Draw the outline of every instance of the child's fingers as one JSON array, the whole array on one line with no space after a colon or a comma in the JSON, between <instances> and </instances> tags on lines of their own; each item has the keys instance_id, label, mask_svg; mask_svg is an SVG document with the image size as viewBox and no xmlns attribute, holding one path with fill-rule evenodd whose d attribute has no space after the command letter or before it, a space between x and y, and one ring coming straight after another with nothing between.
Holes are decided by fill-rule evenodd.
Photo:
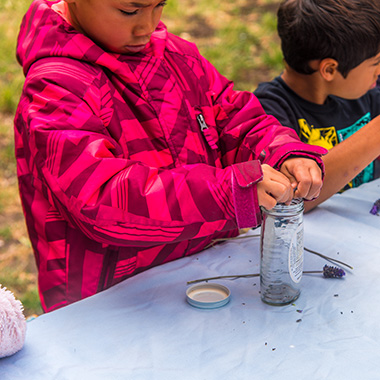
<instances>
[{"instance_id":1,"label":"child's fingers","mask_svg":"<svg viewBox=\"0 0 380 380\"><path fill-rule=\"evenodd\" d=\"M293 193L290 189L284 190L284 186L276 186L272 184L271 190L267 189L260 192L260 190L258 187L259 204L269 210L273 208L277 203L286 203L286 204L290 203L293 198Z\"/></svg>"},{"instance_id":2,"label":"child's fingers","mask_svg":"<svg viewBox=\"0 0 380 380\"><path fill-rule=\"evenodd\" d=\"M268 209L272 208L278 203L286 203L290 202L293 197L293 189L287 177L281 173L266 165L262 165L263 173L263 180L259 182L257 186L259 199L259 204L264 207Z\"/></svg>"},{"instance_id":3,"label":"child's fingers","mask_svg":"<svg viewBox=\"0 0 380 380\"><path fill-rule=\"evenodd\" d=\"M268 210L269 210L276 206L277 202L275 198L269 194L265 192L260 195L259 196L259 205L263 207Z\"/></svg>"},{"instance_id":4,"label":"child's fingers","mask_svg":"<svg viewBox=\"0 0 380 380\"><path fill-rule=\"evenodd\" d=\"M285 162L281 169L281 170L289 179L291 183L294 190L294 198L303 198L309 200L315 198L319 195L322 184L322 180L320 168L318 166L315 162L309 159L295 158L291 158Z\"/></svg>"},{"instance_id":5,"label":"child's fingers","mask_svg":"<svg viewBox=\"0 0 380 380\"><path fill-rule=\"evenodd\" d=\"M320 173L319 168L309 167L302 167L297 171L296 176L296 181L298 177L299 179L297 184L297 188L294 194L295 197L300 198L304 198L309 200L314 198L318 196L322 185L322 181Z\"/></svg>"}]
</instances>

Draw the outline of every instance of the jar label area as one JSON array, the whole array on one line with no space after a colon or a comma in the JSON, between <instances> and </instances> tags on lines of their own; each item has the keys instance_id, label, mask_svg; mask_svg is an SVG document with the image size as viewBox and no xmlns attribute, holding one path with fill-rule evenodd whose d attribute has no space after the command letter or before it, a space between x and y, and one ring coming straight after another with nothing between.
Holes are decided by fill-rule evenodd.
<instances>
[{"instance_id":1,"label":"jar label area","mask_svg":"<svg viewBox=\"0 0 380 380\"><path fill-rule=\"evenodd\" d=\"M293 282L299 283L302 277L303 267L303 259L304 255L303 248L303 225L300 225L295 232L291 241L289 249L289 261L288 259L289 266L289 270L290 276Z\"/></svg>"}]
</instances>

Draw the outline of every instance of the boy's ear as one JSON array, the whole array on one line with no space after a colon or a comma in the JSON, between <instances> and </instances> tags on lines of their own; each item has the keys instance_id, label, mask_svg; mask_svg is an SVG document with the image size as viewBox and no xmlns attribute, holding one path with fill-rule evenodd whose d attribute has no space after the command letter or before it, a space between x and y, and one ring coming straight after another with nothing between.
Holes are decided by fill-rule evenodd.
<instances>
[{"instance_id":1,"label":"boy's ear","mask_svg":"<svg viewBox=\"0 0 380 380\"><path fill-rule=\"evenodd\" d=\"M319 71L322 77L327 81L332 81L337 73L338 71L338 62L334 59L330 58L326 58L322 60L321 60L319 64Z\"/></svg>"}]
</instances>

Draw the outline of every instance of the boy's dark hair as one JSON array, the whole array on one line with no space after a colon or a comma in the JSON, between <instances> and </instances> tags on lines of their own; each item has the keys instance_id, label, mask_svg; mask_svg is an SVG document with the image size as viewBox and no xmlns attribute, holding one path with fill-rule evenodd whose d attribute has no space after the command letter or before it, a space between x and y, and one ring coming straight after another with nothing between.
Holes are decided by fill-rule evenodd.
<instances>
[{"instance_id":1,"label":"boy's dark hair","mask_svg":"<svg viewBox=\"0 0 380 380\"><path fill-rule=\"evenodd\" d=\"M314 72L309 65L309 61L316 59L334 58L338 63L338 71L345 77L354 68L364 61L377 55L380 51L380 0L286 0L281 3L277 13L278 33L281 39L281 46L285 61L294 70L303 74L310 74Z\"/></svg>"}]
</instances>

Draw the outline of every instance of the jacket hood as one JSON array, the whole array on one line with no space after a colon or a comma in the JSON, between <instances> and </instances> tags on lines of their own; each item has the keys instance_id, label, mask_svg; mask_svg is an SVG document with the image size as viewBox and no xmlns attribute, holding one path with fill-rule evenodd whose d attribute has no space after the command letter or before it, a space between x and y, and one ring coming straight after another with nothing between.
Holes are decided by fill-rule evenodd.
<instances>
[{"instance_id":1,"label":"jacket hood","mask_svg":"<svg viewBox=\"0 0 380 380\"><path fill-rule=\"evenodd\" d=\"M17 44L17 58L26 76L31 65L36 61L40 59L55 56L72 58L90 63L94 63L102 65L110 59L112 60L120 58L120 54L111 53L104 50L89 38L72 27L62 16L52 9L52 6L61 1L34 0L24 17L21 24ZM149 54L157 57L162 56L166 46L167 31L165 26L161 21L152 36L150 42L141 54Z\"/></svg>"}]
</instances>

